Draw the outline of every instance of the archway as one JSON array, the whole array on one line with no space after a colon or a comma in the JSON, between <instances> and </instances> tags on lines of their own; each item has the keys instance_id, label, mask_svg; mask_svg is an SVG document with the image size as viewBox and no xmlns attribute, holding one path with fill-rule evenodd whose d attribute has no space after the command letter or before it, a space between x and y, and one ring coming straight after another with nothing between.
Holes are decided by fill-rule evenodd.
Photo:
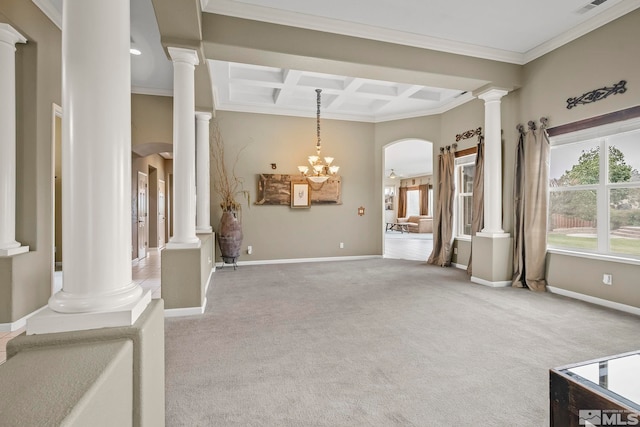
<instances>
[{"instance_id":1,"label":"archway","mask_svg":"<svg viewBox=\"0 0 640 427\"><path fill-rule=\"evenodd\" d=\"M432 193L433 175L433 143L424 139L414 138L409 138L391 142L383 147L383 223L384 227L383 254L384 258L397 258L423 261L427 259L432 247L432 220L427 219L433 211ZM418 226L408 225L400 225L407 222L407 217L412 217L410 224L418 224Z\"/></svg>"}]
</instances>

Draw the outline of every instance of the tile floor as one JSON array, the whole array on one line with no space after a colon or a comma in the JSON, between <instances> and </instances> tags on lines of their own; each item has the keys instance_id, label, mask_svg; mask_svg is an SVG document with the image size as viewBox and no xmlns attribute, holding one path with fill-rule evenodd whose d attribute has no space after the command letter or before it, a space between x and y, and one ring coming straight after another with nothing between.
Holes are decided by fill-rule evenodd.
<instances>
[{"instance_id":1,"label":"tile floor","mask_svg":"<svg viewBox=\"0 0 640 427\"><path fill-rule=\"evenodd\" d=\"M433 248L433 241L432 234L412 233L402 233L395 231L389 231L385 233L385 242L384 257L389 258L422 261L426 261L431 253Z\"/></svg>"},{"instance_id":2,"label":"tile floor","mask_svg":"<svg viewBox=\"0 0 640 427\"><path fill-rule=\"evenodd\" d=\"M161 272L160 265L160 252L156 250L150 250L146 258L134 264L132 268L132 277L135 283L139 283L144 290L150 290L152 293L152 298L160 298L160 276ZM6 345L8 341L23 332L24 328L11 332L0 332L0 365L6 361ZM56 278L56 284L60 280L57 275Z\"/></svg>"}]
</instances>

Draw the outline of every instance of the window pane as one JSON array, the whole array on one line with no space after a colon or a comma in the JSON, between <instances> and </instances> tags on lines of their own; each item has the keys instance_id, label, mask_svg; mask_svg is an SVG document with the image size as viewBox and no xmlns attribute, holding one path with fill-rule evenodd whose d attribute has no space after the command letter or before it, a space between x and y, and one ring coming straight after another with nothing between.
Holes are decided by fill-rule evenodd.
<instances>
[{"instance_id":1,"label":"window pane","mask_svg":"<svg viewBox=\"0 0 640 427\"><path fill-rule=\"evenodd\" d=\"M599 142L594 140L582 143L561 145L552 148L550 156L550 187L569 186L596 184L599 182Z\"/></svg>"},{"instance_id":2,"label":"window pane","mask_svg":"<svg viewBox=\"0 0 640 427\"><path fill-rule=\"evenodd\" d=\"M609 203L610 209L610 251L615 253L635 255L640 255L640 188L626 188L622 189L611 189Z\"/></svg>"},{"instance_id":3,"label":"window pane","mask_svg":"<svg viewBox=\"0 0 640 427\"><path fill-rule=\"evenodd\" d=\"M463 166L462 167L462 183L460 191L462 193L473 193L473 183L475 171L475 164L468 164Z\"/></svg>"},{"instance_id":4,"label":"window pane","mask_svg":"<svg viewBox=\"0 0 640 427\"><path fill-rule=\"evenodd\" d=\"M637 131L629 133L615 136L609 138L609 182L612 183L633 181L640 182L640 131Z\"/></svg>"},{"instance_id":5,"label":"window pane","mask_svg":"<svg viewBox=\"0 0 640 427\"><path fill-rule=\"evenodd\" d=\"M462 213L461 234L466 235L471 235L472 225L472 196L463 196L462 198L463 208Z\"/></svg>"},{"instance_id":6,"label":"window pane","mask_svg":"<svg viewBox=\"0 0 640 427\"><path fill-rule=\"evenodd\" d=\"M549 222L548 245L556 247L587 249L597 249L596 210L597 196L595 190L583 190L581 191L554 191L550 193L549 206L550 217Z\"/></svg>"},{"instance_id":7,"label":"window pane","mask_svg":"<svg viewBox=\"0 0 640 427\"><path fill-rule=\"evenodd\" d=\"M408 190L407 193L407 207L406 214L407 216L418 215L420 214L419 191L417 190Z\"/></svg>"}]
</instances>

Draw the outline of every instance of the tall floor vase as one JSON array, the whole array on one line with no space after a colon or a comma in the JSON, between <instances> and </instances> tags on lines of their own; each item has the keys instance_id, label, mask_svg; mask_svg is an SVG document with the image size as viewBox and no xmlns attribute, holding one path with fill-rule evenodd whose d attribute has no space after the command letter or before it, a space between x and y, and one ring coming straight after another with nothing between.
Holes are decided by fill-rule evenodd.
<instances>
[{"instance_id":1,"label":"tall floor vase","mask_svg":"<svg viewBox=\"0 0 640 427\"><path fill-rule=\"evenodd\" d=\"M241 224L236 211L223 211L218 230L218 234L217 238L223 261L226 264L233 264L235 269L240 254L243 236Z\"/></svg>"}]
</instances>

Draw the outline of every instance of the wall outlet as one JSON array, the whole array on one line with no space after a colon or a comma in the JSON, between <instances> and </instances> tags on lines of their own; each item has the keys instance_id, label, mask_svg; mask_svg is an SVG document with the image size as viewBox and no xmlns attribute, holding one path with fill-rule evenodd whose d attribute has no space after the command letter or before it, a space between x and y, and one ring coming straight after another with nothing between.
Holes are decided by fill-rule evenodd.
<instances>
[{"instance_id":1,"label":"wall outlet","mask_svg":"<svg viewBox=\"0 0 640 427\"><path fill-rule=\"evenodd\" d=\"M612 274L608 274L606 272L603 276L602 282L606 285L612 285Z\"/></svg>"},{"instance_id":2,"label":"wall outlet","mask_svg":"<svg viewBox=\"0 0 640 427\"><path fill-rule=\"evenodd\" d=\"M458 253L458 248L456 247L453 248L453 253L456 254Z\"/></svg>"},{"instance_id":3,"label":"wall outlet","mask_svg":"<svg viewBox=\"0 0 640 427\"><path fill-rule=\"evenodd\" d=\"M339 245L340 249L344 249L344 243L342 242L341 241Z\"/></svg>"},{"instance_id":4,"label":"wall outlet","mask_svg":"<svg viewBox=\"0 0 640 427\"><path fill-rule=\"evenodd\" d=\"M247 254L251 255L252 253L252 246L248 246L247 249Z\"/></svg>"}]
</instances>

